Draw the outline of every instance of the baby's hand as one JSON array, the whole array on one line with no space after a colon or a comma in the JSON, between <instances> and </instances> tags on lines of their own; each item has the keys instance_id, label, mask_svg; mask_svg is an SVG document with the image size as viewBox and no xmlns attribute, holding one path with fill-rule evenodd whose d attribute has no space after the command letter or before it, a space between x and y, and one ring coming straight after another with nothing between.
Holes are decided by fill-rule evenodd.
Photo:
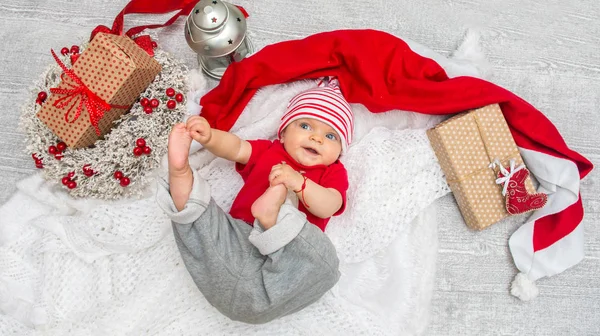
<instances>
[{"instance_id":1,"label":"baby's hand","mask_svg":"<svg viewBox=\"0 0 600 336\"><path fill-rule=\"evenodd\" d=\"M211 138L212 134L212 130L210 125L206 119L202 117L198 116L191 116L187 122L186 127L191 137L203 145L209 142Z\"/></svg>"},{"instance_id":2,"label":"baby's hand","mask_svg":"<svg viewBox=\"0 0 600 336\"><path fill-rule=\"evenodd\" d=\"M174 125L169 136L168 143L168 152L169 172L172 174L184 173L188 167L188 160L189 150L192 139L189 132L188 132L184 123L181 123Z\"/></svg>"},{"instance_id":3,"label":"baby's hand","mask_svg":"<svg viewBox=\"0 0 600 336\"><path fill-rule=\"evenodd\" d=\"M274 165L269 176L269 181L271 186L280 184L284 184L288 190L300 190L304 181L303 177L300 173L296 171L284 162L280 164Z\"/></svg>"}]
</instances>

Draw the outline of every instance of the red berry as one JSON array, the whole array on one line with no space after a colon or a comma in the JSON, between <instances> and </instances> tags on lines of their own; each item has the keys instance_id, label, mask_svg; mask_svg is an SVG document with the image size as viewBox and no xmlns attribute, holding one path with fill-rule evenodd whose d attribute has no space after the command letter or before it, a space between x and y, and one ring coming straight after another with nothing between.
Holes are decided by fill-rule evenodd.
<instances>
[{"instance_id":1,"label":"red berry","mask_svg":"<svg viewBox=\"0 0 600 336\"><path fill-rule=\"evenodd\" d=\"M173 88L170 88L166 89L166 95L170 97L173 97L175 94L175 90Z\"/></svg>"},{"instance_id":2,"label":"red berry","mask_svg":"<svg viewBox=\"0 0 600 336\"><path fill-rule=\"evenodd\" d=\"M154 98L150 100L150 106L154 108L158 107L159 105L159 100L155 98Z\"/></svg>"},{"instance_id":3,"label":"red berry","mask_svg":"<svg viewBox=\"0 0 600 336\"><path fill-rule=\"evenodd\" d=\"M133 150L133 154L136 156L141 156L143 153L143 149L140 147L135 147Z\"/></svg>"},{"instance_id":4,"label":"red berry","mask_svg":"<svg viewBox=\"0 0 600 336\"><path fill-rule=\"evenodd\" d=\"M38 160L37 155L36 153L32 153L31 155L32 159L36 160L37 158Z\"/></svg>"},{"instance_id":5,"label":"red berry","mask_svg":"<svg viewBox=\"0 0 600 336\"><path fill-rule=\"evenodd\" d=\"M178 102L183 102L184 98L183 94L179 93L175 95L175 100Z\"/></svg>"},{"instance_id":6,"label":"red berry","mask_svg":"<svg viewBox=\"0 0 600 336\"><path fill-rule=\"evenodd\" d=\"M136 146L139 147L144 147L146 146L146 142L145 139L141 138L138 138L136 141Z\"/></svg>"},{"instance_id":7,"label":"red berry","mask_svg":"<svg viewBox=\"0 0 600 336\"><path fill-rule=\"evenodd\" d=\"M70 171L67 175L68 178L71 179L75 176L75 172L73 170L71 173Z\"/></svg>"},{"instance_id":8,"label":"red berry","mask_svg":"<svg viewBox=\"0 0 600 336\"><path fill-rule=\"evenodd\" d=\"M53 155L59 153L59 152L56 146L49 146L48 151L48 153Z\"/></svg>"},{"instance_id":9,"label":"red berry","mask_svg":"<svg viewBox=\"0 0 600 336\"><path fill-rule=\"evenodd\" d=\"M123 187L125 187L129 185L130 183L130 179L128 177L124 177L120 179L120 185Z\"/></svg>"},{"instance_id":10,"label":"red berry","mask_svg":"<svg viewBox=\"0 0 600 336\"><path fill-rule=\"evenodd\" d=\"M42 159L40 159L36 158L35 160L35 164L38 165L39 165L43 164Z\"/></svg>"},{"instance_id":11,"label":"red berry","mask_svg":"<svg viewBox=\"0 0 600 336\"><path fill-rule=\"evenodd\" d=\"M43 91L40 91L37 96L37 100L41 102L44 102L47 98L47 93Z\"/></svg>"},{"instance_id":12,"label":"red berry","mask_svg":"<svg viewBox=\"0 0 600 336\"><path fill-rule=\"evenodd\" d=\"M61 50L61 54L63 55L67 55L69 52L69 48L65 47L64 46Z\"/></svg>"},{"instance_id":13,"label":"red berry","mask_svg":"<svg viewBox=\"0 0 600 336\"><path fill-rule=\"evenodd\" d=\"M154 111L153 110L151 106L148 106L144 107L144 111L146 114L150 114Z\"/></svg>"},{"instance_id":14,"label":"red berry","mask_svg":"<svg viewBox=\"0 0 600 336\"><path fill-rule=\"evenodd\" d=\"M63 155L59 153L58 153L54 155L55 159L59 160L60 161L63 157Z\"/></svg>"},{"instance_id":15,"label":"red berry","mask_svg":"<svg viewBox=\"0 0 600 336\"><path fill-rule=\"evenodd\" d=\"M70 56L70 60L72 65L76 62L79 57L79 54L71 54Z\"/></svg>"},{"instance_id":16,"label":"red berry","mask_svg":"<svg viewBox=\"0 0 600 336\"><path fill-rule=\"evenodd\" d=\"M169 100L167 103L167 107L170 109L174 109L176 106L176 102L173 100Z\"/></svg>"},{"instance_id":17,"label":"red berry","mask_svg":"<svg viewBox=\"0 0 600 336\"><path fill-rule=\"evenodd\" d=\"M150 102L151 101L147 98L143 98L140 100L140 104L144 107L149 106Z\"/></svg>"},{"instance_id":18,"label":"red berry","mask_svg":"<svg viewBox=\"0 0 600 336\"><path fill-rule=\"evenodd\" d=\"M79 46L75 45L73 45L70 50L71 53L74 54L78 54L80 50Z\"/></svg>"},{"instance_id":19,"label":"red berry","mask_svg":"<svg viewBox=\"0 0 600 336\"><path fill-rule=\"evenodd\" d=\"M67 148L67 145L63 142L62 141L58 143L57 144L56 146L59 151L62 152Z\"/></svg>"},{"instance_id":20,"label":"red berry","mask_svg":"<svg viewBox=\"0 0 600 336\"><path fill-rule=\"evenodd\" d=\"M40 169L44 168L43 164L36 164L36 168Z\"/></svg>"},{"instance_id":21,"label":"red berry","mask_svg":"<svg viewBox=\"0 0 600 336\"><path fill-rule=\"evenodd\" d=\"M65 185L66 186L70 181L71 183L71 179L68 177L63 177L61 181L63 185Z\"/></svg>"},{"instance_id":22,"label":"red berry","mask_svg":"<svg viewBox=\"0 0 600 336\"><path fill-rule=\"evenodd\" d=\"M151 152L151 148L147 146L143 147L143 153L147 155L149 155Z\"/></svg>"},{"instance_id":23,"label":"red berry","mask_svg":"<svg viewBox=\"0 0 600 336\"><path fill-rule=\"evenodd\" d=\"M153 48L157 48L157 43L154 41L152 41L151 44Z\"/></svg>"},{"instance_id":24,"label":"red berry","mask_svg":"<svg viewBox=\"0 0 600 336\"><path fill-rule=\"evenodd\" d=\"M115 171L113 176L114 176L115 179L122 179L124 176L122 172L120 171Z\"/></svg>"},{"instance_id":25,"label":"red berry","mask_svg":"<svg viewBox=\"0 0 600 336\"><path fill-rule=\"evenodd\" d=\"M82 169L85 176L90 177L94 175L96 173L90 168L90 164L87 164L83 166Z\"/></svg>"},{"instance_id":26,"label":"red berry","mask_svg":"<svg viewBox=\"0 0 600 336\"><path fill-rule=\"evenodd\" d=\"M72 181L68 182L67 186L69 189L73 189L76 188L77 184L75 181Z\"/></svg>"}]
</instances>

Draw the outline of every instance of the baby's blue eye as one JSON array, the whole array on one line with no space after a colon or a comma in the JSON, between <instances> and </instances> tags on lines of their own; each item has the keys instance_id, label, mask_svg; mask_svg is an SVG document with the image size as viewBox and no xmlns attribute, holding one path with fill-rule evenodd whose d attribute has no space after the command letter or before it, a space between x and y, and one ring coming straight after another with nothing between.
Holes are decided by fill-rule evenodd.
<instances>
[{"instance_id":1,"label":"baby's blue eye","mask_svg":"<svg viewBox=\"0 0 600 336\"><path fill-rule=\"evenodd\" d=\"M337 136L331 133L328 133L326 136L327 138L331 140L334 140L338 139L335 137Z\"/></svg>"},{"instance_id":2,"label":"baby's blue eye","mask_svg":"<svg viewBox=\"0 0 600 336\"><path fill-rule=\"evenodd\" d=\"M300 126L301 128L306 130L310 129L310 126L306 123L301 123Z\"/></svg>"}]
</instances>

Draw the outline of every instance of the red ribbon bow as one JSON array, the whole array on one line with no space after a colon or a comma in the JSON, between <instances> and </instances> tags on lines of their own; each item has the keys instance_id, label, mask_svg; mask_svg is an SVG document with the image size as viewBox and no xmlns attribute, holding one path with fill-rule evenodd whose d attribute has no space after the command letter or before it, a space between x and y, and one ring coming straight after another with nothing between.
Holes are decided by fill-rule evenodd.
<instances>
[{"instance_id":1,"label":"red ribbon bow","mask_svg":"<svg viewBox=\"0 0 600 336\"><path fill-rule=\"evenodd\" d=\"M111 29L106 26L102 25L97 26L92 32L90 39L91 41L98 32L107 33L117 35L123 35L124 19L125 14L160 14L167 13L177 10L179 11L164 24L157 24L134 27L128 30L125 34L130 38L146 29L151 29L169 26L176 21L179 16L188 15L199 0L176 0L159 2L146 0L131 0L117 16L114 21ZM146 35L133 38L134 42L147 52L150 56L154 56L154 52L151 43L150 37Z\"/></svg>"},{"instance_id":2,"label":"red ribbon bow","mask_svg":"<svg viewBox=\"0 0 600 336\"><path fill-rule=\"evenodd\" d=\"M154 49L152 45L152 41L149 35L142 35L132 39L138 46L148 53L149 56L154 57ZM100 25L93 30L90 40L99 32L116 35L120 35L118 31L114 31L103 25Z\"/></svg>"},{"instance_id":3,"label":"red ribbon bow","mask_svg":"<svg viewBox=\"0 0 600 336\"><path fill-rule=\"evenodd\" d=\"M74 84L63 81L71 89L61 88L50 88L51 93L66 95L58 99L52 105L61 109L72 103L65 114L64 118L67 123L74 123L80 117L84 103L90 118L90 123L95 129L96 134L99 136L101 135L98 125L99 121L103 118L104 114L112 108L128 108L128 106L124 106L110 105L88 88L72 69L68 69L63 62L59 59L54 50L51 50L52 55L61 68L75 83ZM69 115L77 103L79 101L76 113L73 119L69 121Z\"/></svg>"}]
</instances>

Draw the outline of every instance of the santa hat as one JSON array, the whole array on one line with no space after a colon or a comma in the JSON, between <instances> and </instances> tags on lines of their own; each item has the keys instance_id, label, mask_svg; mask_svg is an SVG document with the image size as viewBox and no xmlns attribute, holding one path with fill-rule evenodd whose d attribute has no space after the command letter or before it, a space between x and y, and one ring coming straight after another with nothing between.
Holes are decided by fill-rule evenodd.
<instances>
[{"instance_id":1,"label":"santa hat","mask_svg":"<svg viewBox=\"0 0 600 336\"><path fill-rule=\"evenodd\" d=\"M278 137L281 137L282 132L289 124L298 119L305 118L316 119L328 125L333 128L341 139L342 149L342 154L346 152L347 148L351 144L354 127L353 113L350 106L341 93L339 87L337 79L335 78L326 77L318 83L318 87L303 91L292 98L288 104L286 112L281 119L281 123L278 132Z\"/></svg>"},{"instance_id":2,"label":"santa hat","mask_svg":"<svg viewBox=\"0 0 600 336\"><path fill-rule=\"evenodd\" d=\"M568 147L554 125L539 111L518 96L490 82L467 76L450 79L439 64L413 52L405 42L387 33L371 30L341 30L313 35L301 40L287 41L266 47L252 56L228 67L219 85L201 99L202 114L214 128L229 130L255 92L263 86L330 75L337 76L346 100L351 103L361 103L374 113L398 109L430 114L452 114L498 102L528 168L540 183L540 191L549 194L546 206L534 212L528 221L510 237L509 244L515 264L521 272L513 283L512 293L525 300L537 295L533 281L562 272L581 261L583 257L583 209L579 191L579 181L593 169L591 162Z\"/></svg>"}]
</instances>

